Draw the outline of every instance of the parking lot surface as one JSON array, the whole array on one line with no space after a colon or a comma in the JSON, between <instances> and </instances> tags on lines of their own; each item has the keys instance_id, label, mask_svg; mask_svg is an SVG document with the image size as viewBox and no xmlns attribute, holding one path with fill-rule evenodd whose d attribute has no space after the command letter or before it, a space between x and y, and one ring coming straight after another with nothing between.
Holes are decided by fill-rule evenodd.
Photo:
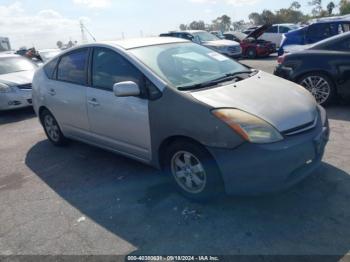
<instances>
[{"instance_id":1,"label":"parking lot surface","mask_svg":"<svg viewBox=\"0 0 350 262\"><path fill-rule=\"evenodd\" d=\"M307 179L286 192L258 197L229 197L207 204L194 204L178 194L167 177L162 176L161 172L132 160L77 142L71 142L68 147L62 148L53 147L49 142L31 109L0 113L0 255L21 254L70 254L78 255L101 254L111 255L118 254L205 254L226 255L230 254L251 255L259 254L302 255L335 255L334 261L350 252L350 107L348 103L327 108L330 120L331 136L322 165ZM253 60L243 60L242 62L269 72L275 67L275 58Z\"/></svg>"}]
</instances>

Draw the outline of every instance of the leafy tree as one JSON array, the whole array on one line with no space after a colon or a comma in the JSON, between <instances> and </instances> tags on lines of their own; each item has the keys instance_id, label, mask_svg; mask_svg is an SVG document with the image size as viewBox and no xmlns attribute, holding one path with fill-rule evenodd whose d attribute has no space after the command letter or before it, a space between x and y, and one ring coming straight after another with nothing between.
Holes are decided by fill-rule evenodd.
<instances>
[{"instance_id":1,"label":"leafy tree","mask_svg":"<svg viewBox=\"0 0 350 262\"><path fill-rule=\"evenodd\" d=\"M313 8L311 12L314 17L318 17L321 16L323 8L322 10L322 0L311 0L308 4L311 6L313 6Z\"/></svg>"},{"instance_id":2,"label":"leafy tree","mask_svg":"<svg viewBox=\"0 0 350 262\"><path fill-rule=\"evenodd\" d=\"M261 13L261 18L263 22L263 24L272 24L276 22L276 17L274 13L269 10L263 10L262 15Z\"/></svg>"},{"instance_id":3,"label":"leafy tree","mask_svg":"<svg viewBox=\"0 0 350 262\"><path fill-rule=\"evenodd\" d=\"M343 15L350 14L350 2L347 0L341 0L339 6L340 14Z\"/></svg>"},{"instance_id":4,"label":"leafy tree","mask_svg":"<svg viewBox=\"0 0 350 262\"><path fill-rule=\"evenodd\" d=\"M263 24L263 22L260 14L256 12L252 13L251 13L248 18L249 18L250 21L255 25L259 25Z\"/></svg>"},{"instance_id":5,"label":"leafy tree","mask_svg":"<svg viewBox=\"0 0 350 262\"><path fill-rule=\"evenodd\" d=\"M333 13L333 9L334 11L335 6L334 2L329 2L327 6L328 15L331 16Z\"/></svg>"},{"instance_id":6,"label":"leafy tree","mask_svg":"<svg viewBox=\"0 0 350 262\"><path fill-rule=\"evenodd\" d=\"M179 25L180 30L183 30L181 31L187 30L187 25L185 24L180 24L180 27Z\"/></svg>"},{"instance_id":7,"label":"leafy tree","mask_svg":"<svg viewBox=\"0 0 350 262\"><path fill-rule=\"evenodd\" d=\"M57 41L57 43L56 44L59 49L61 49L63 46L63 42L61 41Z\"/></svg>"},{"instance_id":8,"label":"leafy tree","mask_svg":"<svg viewBox=\"0 0 350 262\"><path fill-rule=\"evenodd\" d=\"M200 21L202 20L198 21L194 21L189 24L189 29L194 30L205 30L205 25L204 21Z\"/></svg>"},{"instance_id":9,"label":"leafy tree","mask_svg":"<svg viewBox=\"0 0 350 262\"><path fill-rule=\"evenodd\" d=\"M298 1L294 1L294 3L293 1L289 9L294 10L299 10L301 7L300 3Z\"/></svg>"}]
</instances>

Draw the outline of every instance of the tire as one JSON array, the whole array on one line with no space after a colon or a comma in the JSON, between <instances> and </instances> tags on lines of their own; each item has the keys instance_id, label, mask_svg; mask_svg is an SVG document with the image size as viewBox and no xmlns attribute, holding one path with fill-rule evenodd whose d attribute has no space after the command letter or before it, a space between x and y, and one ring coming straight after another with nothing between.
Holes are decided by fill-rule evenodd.
<instances>
[{"instance_id":1,"label":"tire","mask_svg":"<svg viewBox=\"0 0 350 262\"><path fill-rule=\"evenodd\" d=\"M48 110L44 110L40 115L40 119L47 137L51 143L52 143L56 146L63 146L67 144L67 140L64 136L55 118Z\"/></svg>"},{"instance_id":2,"label":"tire","mask_svg":"<svg viewBox=\"0 0 350 262\"><path fill-rule=\"evenodd\" d=\"M255 59L257 57L257 53L255 49L251 48L247 50L247 54L246 52L248 58L251 59Z\"/></svg>"},{"instance_id":3,"label":"tire","mask_svg":"<svg viewBox=\"0 0 350 262\"><path fill-rule=\"evenodd\" d=\"M336 89L334 83L331 78L330 79L327 75L317 72L313 72L315 73L309 73L299 78L298 83L307 89L315 98L318 104L325 106L329 105L335 102L337 95Z\"/></svg>"},{"instance_id":4,"label":"tire","mask_svg":"<svg viewBox=\"0 0 350 262\"><path fill-rule=\"evenodd\" d=\"M208 151L201 145L188 141L182 141L180 142L176 142L170 145L166 153L166 159L165 163L167 171L171 176L178 190L186 197L192 200L202 202L216 199L225 192L221 174L215 161Z\"/></svg>"}]
</instances>

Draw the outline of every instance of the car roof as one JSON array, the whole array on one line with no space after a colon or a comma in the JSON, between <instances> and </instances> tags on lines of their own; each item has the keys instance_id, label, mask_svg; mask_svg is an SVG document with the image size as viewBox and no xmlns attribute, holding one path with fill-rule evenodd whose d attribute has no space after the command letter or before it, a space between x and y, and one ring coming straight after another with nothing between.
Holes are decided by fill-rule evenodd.
<instances>
[{"instance_id":1,"label":"car roof","mask_svg":"<svg viewBox=\"0 0 350 262\"><path fill-rule=\"evenodd\" d=\"M326 46L331 43L335 43L345 40L343 39L348 39L350 36L350 32L346 32L346 33L339 34L329 38L323 40L316 43L312 45L309 49L317 49L321 47L321 48L326 45Z\"/></svg>"},{"instance_id":2,"label":"car roof","mask_svg":"<svg viewBox=\"0 0 350 262\"><path fill-rule=\"evenodd\" d=\"M99 42L102 44L107 44L117 46L125 50L134 48L150 46L154 45L158 45L176 43L188 42L190 41L184 39L171 37L146 37L144 38L139 38L129 39L114 41L109 41Z\"/></svg>"}]
</instances>

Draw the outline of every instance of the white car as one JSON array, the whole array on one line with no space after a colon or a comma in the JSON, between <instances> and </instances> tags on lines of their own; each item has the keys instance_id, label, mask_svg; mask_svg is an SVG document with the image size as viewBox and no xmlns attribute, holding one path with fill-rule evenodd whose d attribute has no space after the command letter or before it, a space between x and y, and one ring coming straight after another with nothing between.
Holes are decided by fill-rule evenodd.
<instances>
[{"instance_id":1,"label":"white car","mask_svg":"<svg viewBox=\"0 0 350 262\"><path fill-rule=\"evenodd\" d=\"M31 106L32 104L32 81L34 73L37 68L35 64L28 59L18 55L10 54L0 54L0 110L7 110Z\"/></svg>"},{"instance_id":2,"label":"white car","mask_svg":"<svg viewBox=\"0 0 350 262\"><path fill-rule=\"evenodd\" d=\"M298 25L292 24L274 24L259 38L266 41L269 41L276 44L277 47L280 47L282 41L283 35L284 34L289 32L290 31L300 28Z\"/></svg>"}]
</instances>

